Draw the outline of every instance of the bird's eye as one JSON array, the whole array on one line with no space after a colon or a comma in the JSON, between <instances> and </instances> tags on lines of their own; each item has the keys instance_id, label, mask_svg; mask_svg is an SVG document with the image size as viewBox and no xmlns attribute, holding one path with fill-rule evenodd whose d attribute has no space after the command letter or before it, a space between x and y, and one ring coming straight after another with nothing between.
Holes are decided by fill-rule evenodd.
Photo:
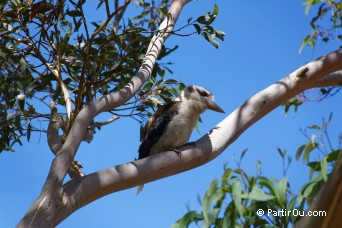
<instances>
[{"instance_id":1,"label":"bird's eye","mask_svg":"<svg viewBox=\"0 0 342 228\"><path fill-rule=\"evenodd\" d=\"M187 89L190 93L194 92L194 88L192 86L188 86Z\"/></svg>"},{"instance_id":2,"label":"bird's eye","mask_svg":"<svg viewBox=\"0 0 342 228\"><path fill-rule=\"evenodd\" d=\"M198 93L201 95L199 96L206 97L210 95L207 91L199 90L198 89Z\"/></svg>"}]
</instances>

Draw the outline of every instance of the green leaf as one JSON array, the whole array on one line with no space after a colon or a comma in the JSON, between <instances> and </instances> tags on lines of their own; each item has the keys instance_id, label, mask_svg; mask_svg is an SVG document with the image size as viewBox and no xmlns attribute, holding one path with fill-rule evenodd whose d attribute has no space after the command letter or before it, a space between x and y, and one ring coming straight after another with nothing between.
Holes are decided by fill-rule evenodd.
<instances>
[{"instance_id":1,"label":"green leaf","mask_svg":"<svg viewBox=\"0 0 342 228\"><path fill-rule=\"evenodd\" d=\"M305 199L307 199L309 195L313 192L314 188L317 184L323 180L323 177L321 173L318 173L318 174L315 178L303 185L298 196L298 202L300 203Z\"/></svg>"},{"instance_id":2,"label":"green leaf","mask_svg":"<svg viewBox=\"0 0 342 228\"><path fill-rule=\"evenodd\" d=\"M221 178L222 186L223 187L227 185L228 185L228 181L231 179L233 170L229 168L226 168L225 166L224 173Z\"/></svg>"},{"instance_id":3,"label":"green leaf","mask_svg":"<svg viewBox=\"0 0 342 228\"><path fill-rule=\"evenodd\" d=\"M5 53L0 50L0 58L2 58L6 60L6 53Z\"/></svg>"},{"instance_id":4,"label":"green leaf","mask_svg":"<svg viewBox=\"0 0 342 228\"><path fill-rule=\"evenodd\" d=\"M209 188L205 194L203 198L203 202L202 206L203 216L205 220L208 220L208 217L207 212L210 206L210 197L214 194L217 189L217 186L219 181L218 179L214 179L211 184Z\"/></svg>"},{"instance_id":5,"label":"green leaf","mask_svg":"<svg viewBox=\"0 0 342 228\"><path fill-rule=\"evenodd\" d=\"M96 9L97 11L99 9L104 2L105 1L101 0L100 1Z\"/></svg>"},{"instance_id":6,"label":"green leaf","mask_svg":"<svg viewBox=\"0 0 342 228\"><path fill-rule=\"evenodd\" d=\"M320 130L320 127L317 125L312 125L306 128L312 129L319 130Z\"/></svg>"},{"instance_id":7,"label":"green leaf","mask_svg":"<svg viewBox=\"0 0 342 228\"><path fill-rule=\"evenodd\" d=\"M140 15L134 16L133 19L140 19L144 17L149 14L149 11L143 11Z\"/></svg>"},{"instance_id":8,"label":"green leaf","mask_svg":"<svg viewBox=\"0 0 342 228\"><path fill-rule=\"evenodd\" d=\"M306 145L305 144L301 146L297 149L296 156L296 160L299 160L301 155L304 150Z\"/></svg>"},{"instance_id":9,"label":"green leaf","mask_svg":"<svg viewBox=\"0 0 342 228\"><path fill-rule=\"evenodd\" d=\"M24 70L29 67L29 65L25 59L24 58L20 58L19 65L20 63L20 65L23 69Z\"/></svg>"},{"instance_id":10,"label":"green leaf","mask_svg":"<svg viewBox=\"0 0 342 228\"><path fill-rule=\"evenodd\" d=\"M217 14L218 16L218 7L215 3L213 13L208 13L202 16L198 17L196 21L201 24L208 25L209 25L214 22L214 19L215 21Z\"/></svg>"},{"instance_id":11,"label":"green leaf","mask_svg":"<svg viewBox=\"0 0 342 228\"><path fill-rule=\"evenodd\" d=\"M162 99L166 101L170 101L173 96L172 93L166 90L161 90L159 94Z\"/></svg>"},{"instance_id":12,"label":"green leaf","mask_svg":"<svg viewBox=\"0 0 342 228\"><path fill-rule=\"evenodd\" d=\"M341 150L335 150L333 151L327 155L327 161L329 162L336 161L338 157L341 152Z\"/></svg>"},{"instance_id":13,"label":"green leaf","mask_svg":"<svg viewBox=\"0 0 342 228\"><path fill-rule=\"evenodd\" d=\"M296 202L297 200L297 196L293 197L288 203L286 209L288 211L292 211L295 207ZM291 216L287 216L285 217L286 221L286 224L288 224L288 223L293 216L294 218L293 213Z\"/></svg>"},{"instance_id":14,"label":"green leaf","mask_svg":"<svg viewBox=\"0 0 342 228\"><path fill-rule=\"evenodd\" d=\"M320 162L310 162L306 165L308 166L315 171L320 170L321 169L321 165Z\"/></svg>"},{"instance_id":15,"label":"green leaf","mask_svg":"<svg viewBox=\"0 0 342 228\"><path fill-rule=\"evenodd\" d=\"M286 150L282 151L281 148L277 147L277 150L281 157L284 158L285 154L286 154Z\"/></svg>"},{"instance_id":16,"label":"green leaf","mask_svg":"<svg viewBox=\"0 0 342 228\"><path fill-rule=\"evenodd\" d=\"M38 85L35 81L33 82L28 86L26 87L25 92L27 93L31 93Z\"/></svg>"},{"instance_id":17,"label":"green leaf","mask_svg":"<svg viewBox=\"0 0 342 228\"><path fill-rule=\"evenodd\" d=\"M215 217L219 211L220 209L221 208L216 208L212 210L210 210L210 208L215 202L215 204L224 197L225 194L221 188L217 188L218 182L220 180L216 179L214 180L213 180L208 190L204 196L203 199L202 210L205 224L206 223L211 223L213 219L213 215Z\"/></svg>"},{"instance_id":18,"label":"green leaf","mask_svg":"<svg viewBox=\"0 0 342 228\"><path fill-rule=\"evenodd\" d=\"M151 96L150 95L149 100L153 102L154 106L161 105L162 105L162 102L160 100L153 96Z\"/></svg>"},{"instance_id":19,"label":"green leaf","mask_svg":"<svg viewBox=\"0 0 342 228\"><path fill-rule=\"evenodd\" d=\"M284 177L283 179L276 184L275 189L276 195L278 200L281 205L282 209L283 208L285 207L286 199L287 183L287 177Z\"/></svg>"},{"instance_id":20,"label":"green leaf","mask_svg":"<svg viewBox=\"0 0 342 228\"><path fill-rule=\"evenodd\" d=\"M246 153L247 153L248 149L249 148L245 148L242 152L240 156L240 160L242 160Z\"/></svg>"},{"instance_id":21,"label":"green leaf","mask_svg":"<svg viewBox=\"0 0 342 228\"><path fill-rule=\"evenodd\" d=\"M206 32L201 32L201 35L215 47L218 48L220 45L220 43L215 40L215 34L210 34Z\"/></svg>"},{"instance_id":22,"label":"green leaf","mask_svg":"<svg viewBox=\"0 0 342 228\"><path fill-rule=\"evenodd\" d=\"M175 84L176 84L180 81L173 79L166 79L164 82L164 84L170 85Z\"/></svg>"},{"instance_id":23,"label":"green leaf","mask_svg":"<svg viewBox=\"0 0 342 228\"><path fill-rule=\"evenodd\" d=\"M197 24L193 24L193 25L195 28L198 34L202 33L201 32L201 27Z\"/></svg>"},{"instance_id":24,"label":"green leaf","mask_svg":"<svg viewBox=\"0 0 342 228\"><path fill-rule=\"evenodd\" d=\"M235 206L239 213L241 217L243 217L243 213L241 201L242 188L242 184L240 180L236 179L235 178L232 182L232 194Z\"/></svg>"},{"instance_id":25,"label":"green leaf","mask_svg":"<svg viewBox=\"0 0 342 228\"><path fill-rule=\"evenodd\" d=\"M27 141L30 141L31 133L31 127L30 123L29 123L27 131Z\"/></svg>"},{"instance_id":26,"label":"green leaf","mask_svg":"<svg viewBox=\"0 0 342 228\"><path fill-rule=\"evenodd\" d=\"M265 193L262 189L256 186L255 186L251 189L253 190L249 193L245 193L241 195L242 198L246 198L254 200L261 201L268 200L276 198L275 197Z\"/></svg>"},{"instance_id":27,"label":"green leaf","mask_svg":"<svg viewBox=\"0 0 342 228\"><path fill-rule=\"evenodd\" d=\"M9 113L11 114L8 114L6 118L8 122L11 122L13 119L14 121L15 115L14 113Z\"/></svg>"},{"instance_id":28,"label":"green leaf","mask_svg":"<svg viewBox=\"0 0 342 228\"><path fill-rule=\"evenodd\" d=\"M312 5L316 4L320 2L320 0L309 0L307 1L302 4L306 5L305 12L306 15L308 15L308 13Z\"/></svg>"},{"instance_id":29,"label":"green leaf","mask_svg":"<svg viewBox=\"0 0 342 228\"><path fill-rule=\"evenodd\" d=\"M318 147L319 144L317 143L308 142L305 146L305 152L303 156L303 159L302 159L304 163L309 160L309 156L311 151Z\"/></svg>"},{"instance_id":30,"label":"green leaf","mask_svg":"<svg viewBox=\"0 0 342 228\"><path fill-rule=\"evenodd\" d=\"M323 178L326 183L327 179L327 157L323 158L320 162L321 167L321 171Z\"/></svg>"},{"instance_id":31,"label":"green leaf","mask_svg":"<svg viewBox=\"0 0 342 228\"><path fill-rule=\"evenodd\" d=\"M71 10L69 11L67 10L66 14L72 17L81 17L83 15L81 11L77 10Z\"/></svg>"},{"instance_id":32,"label":"green leaf","mask_svg":"<svg viewBox=\"0 0 342 228\"><path fill-rule=\"evenodd\" d=\"M181 228L188 227L188 225L192 222L200 220L203 220L203 216L195 211L190 211L184 215L181 219L177 221L177 223L172 225L171 227L174 228Z\"/></svg>"},{"instance_id":33,"label":"green leaf","mask_svg":"<svg viewBox=\"0 0 342 228\"><path fill-rule=\"evenodd\" d=\"M215 33L217 38L223 41L224 40L225 32L224 32L220 30L215 29Z\"/></svg>"},{"instance_id":34,"label":"green leaf","mask_svg":"<svg viewBox=\"0 0 342 228\"><path fill-rule=\"evenodd\" d=\"M263 177L259 177L258 180L259 178L259 182L258 182L261 187L266 187L271 193L271 194L276 196L277 194L272 182L270 179Z\"/></svg>"},{"instance_id":35,"label":"green leaf","mask_svg":"<svg viewBox=\"0 0 342 228\"><path fill-rule=\"evenodd\" d=\"M300 54L302 50L305 46L310 45L314 48L315 46L315 39L310 35L308 35L303 41L299 49L299 52Z\"/></svg>"},{"instance_id":36,"label":"green leaf","mask_svg":"<svg viewBox=\"0 0 342 228\"><path fill-rule=\"evenodd\" d=\"M198 121L197 121L194 127L198 134L202 134L200 132Z\"/></svg>"},{"instance_id":37,"label":"green leaf","mask_svg":"<svg viewBox=\"0 0 342 228\"><path fill-rule=\"evenodd\" d=\"M213 223L214 225L217 216L220 210L220 208L215 208L215 209L208 211L207 216L208 214L208 220L204 220L204 222L202 226L203 227L207 227L209 228Z\"/></svg>"},{"instance_id":38,"label":"green leaf","mask_svg":"<svg viewBox=\"0 0 342 228\"><path fill-rule=\"evenodd\" d=\"M94 22L89 22L96 27L97 30L100 26L98 23Z\"/></svg>"}]
</instances>

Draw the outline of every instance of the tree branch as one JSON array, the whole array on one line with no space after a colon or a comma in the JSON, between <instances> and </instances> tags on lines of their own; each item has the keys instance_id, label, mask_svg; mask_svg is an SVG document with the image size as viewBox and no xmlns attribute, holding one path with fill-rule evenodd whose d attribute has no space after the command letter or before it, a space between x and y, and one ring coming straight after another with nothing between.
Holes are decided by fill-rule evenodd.
<instances>
[{"instance_id":1,"label":"tree branch","mask_svg":"<svg viewBox=\"0 0 342 228\"><path fill-rule=\"evenodd\" d=\"M115 121L120 118L118 115L113 115L112 117L102 122L96 122L91 126L95 128L100 128L105 125L109 124Z\"/></svg>"},{"instance_id":2,"label":"tree branch","mask_svg":"<svg viewBox=\"0 0 342 228\"><path fill-rule=\"evenodd\" d=\"M63 136L59 136L59 129L63 129L63 133L65 130L65 126L64 129L62 123L66 123L65 122L62 117L58 114L56 104L52 101L50 102L51 114L50 119L47 131L47 137L48 145L51 151L55 154L62 148L63 144ZM80 163L76 161L73 161L68 171L69 176L73 179L75 178L79 178L84 176L83 172L82 172Z\"/></svg>"},{"instance_id":3,"label":"tree branch","mask_svg":"<svg viewBox=\"0 0 342 228\"><path fill-rule=\"evenodd\" d=\"M71 120L72 107L71 102L70 95L68 90L62 79L61 75L59 74L58 70L53 68L52 64L45 62L45 64L48 68L53 74L56 78L61 88L66 105L66 111L67 115L68 123L69 124Z\"/></svg>"},{"instance_id":4,"label":"tree branch","mask_svg":"<svg viewBox=\"0 0 342 228\"><path fill-rule=\"evenodd\" d=\"M61 184L66 174L68 164L70 164L77 151L79 145L83 137L82 133L84 133L95 116L104 111L112 109L123 104L133 97L140 90L142 86L150 76L157 58L162 48L164 41L169 37L170 33L173 29L174 25L177 20L182 8L190 0L174 0L170 6L169 15L162 23L160 26L159 32L153 37L141 66L136 75L131 79L129 83L116 93L100 97L81 110L76 119L60 152L60 156L57 155L52 165L49 176L51 175L57 177Z\"/></svg>"},{"instance_id":5,"label":"tree branch","mask_svg":"<svg viewBox=\"0 0 342 228\"><path fill-rule=\"evenodd\" d=\"M83 92L85 84L84 79L85 81L85 75L90 57L90 51L94 40L99 33L105 29L113 17L122 10L124 9L130 4L131 0L128 0L122 5L116 9L113 13L109 15L102 25L97 28L91 36L89 40L87 41L88 43L86 51L86 54L79 81L77 99L76 97L75 108L74 117L75 119L77 115L82 108L82 103L84 96ZM71 124L73 124L74 119L72 119Z\"/></svg>"},{"instance_id":6,"label":"tree branch","mask_svg":"<svg viewBox=\"0 0 342 228\"><path fill-rule=\"evenodd\" d=\"M113 29L116 34L117 32L119 27L119 23L123 16L126 10L126 8L124 8L115 15L113 23ZM118 7L118 1L115 1L115 9L119 8ZM126 2L130 1L128 0L124 1Z\"/></svg>"},{"instance_id":7,"label":"tree branch","mask_svg":"<svg viewBox=\"0 0 342 228\"><path fill-rule=\"evenodd\" d=\"M26 24L21 21L19 14L18 15L18 20L27 37L29 40L29 42L25 42L28 47L32 48L38 59L49 69L56 78L58 82L61 87L65 102L66 102L66 109L68 120L68 122L70 122L72 110L70 95L61 77L60 72L58 65L59 63L60 65L60 60L56 65L57 70L52 66L53 65L47 61L43 56L41 52L37 46L35 44L33 37L31 37L30 32ZM51 44L51 48L56 51L56 48L52 45ZM56 40L58 43L59 37L56 36Z\"/></svg>"},{"instance_id":8,"label":"tree branch","mask_svg":"<svg viewBox=\"0 0 342 228\"><path fill-rule=\"evenodd\" d=\"M148 157L144 159L112 167L90 174L79 180L72 180L65 185L65 192L75 199L76 205L72 205L75 210L99 198L111 193L143 184L195 168L208 162L217 157L249 127L277 107L295 95L313 86L319 80L329 73L342 69L342 49L340 49L309 63L248 99L238 108L228 116L209 132L196 142L196 147L185 146L181 149L182 154L181 158L171 151ZM302 70L308 68L308 70Z\"/></svg>"},{"instance_id":9,"label":"tree branch","mask_svg":"<svg viewBox=\"0 0 342 228\"><path fill-rule=\"evenodd\" d=\"M338 86L342 86L342 70L340 70L327 75L321 79L317 81L313 84L313 87L321 87Z\"/></svg>"},{"instance_id":10,"label":"tree branch","mask_svg":"<svg viewBox=\"0 0 342 228\"><path fill-rule=\"evenodd\" d=\"M62 184L68 170L74 158L80 144L88 127L96 115L104 111L112 109L123 104L133 97L141 88L146 81L150 76L155 63L164 42L169 36L172 31L182 9L190 0L173 0L170 7L168 17L164 20L160 26L160 30L152 39L142 64L136 75L131 80L129 83L116 93L103 96L91 102L79 112L73 124L61 150L57 153L55 158L52 163L48 176L41 193L19 224L18 227L51 227L56 225L72 213L76 209L71 205L75 205L75 197L71 197L65 193ZM58 210L58 216L53 216Z\"/></svg>"}]
</instances>

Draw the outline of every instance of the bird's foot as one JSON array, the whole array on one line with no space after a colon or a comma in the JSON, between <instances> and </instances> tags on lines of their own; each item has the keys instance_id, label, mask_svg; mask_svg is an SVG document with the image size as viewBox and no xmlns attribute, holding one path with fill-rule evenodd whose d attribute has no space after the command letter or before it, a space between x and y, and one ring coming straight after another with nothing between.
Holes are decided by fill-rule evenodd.
<instances>
[{"instance_id":1,"label":"bird's foot","mask_svg":"<svg viewBox=\"0 0 342 228\"><path fill-rule=\"evenodd\" d=\"M176 148L170 148L167 150L174 151L180 158L182 155L181 151Z\"/></svg>"},{"instance_id":2,"label":"bird's foot","mask_svg":"<svg viewBox=\"0 0 342 228\"><path fill-rule=\"evenodd\" d=\"M182 156L182 152L177 148L169 148L166 150L174 151L180 158ZM187 145L196 147L196 143L194 142L189 142L180 147L182 147Z\"/></svg>"}]
</instances>

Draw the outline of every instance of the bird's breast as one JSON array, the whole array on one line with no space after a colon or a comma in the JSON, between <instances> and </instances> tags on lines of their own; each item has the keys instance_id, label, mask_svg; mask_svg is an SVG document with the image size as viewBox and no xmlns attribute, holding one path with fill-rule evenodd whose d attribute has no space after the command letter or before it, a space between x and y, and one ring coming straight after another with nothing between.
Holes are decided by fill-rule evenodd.
<instances>
[{"instance_id":1,"label":"bird's breast","mask_svg":"<svg viewBox=\"0 0 342 228\"><path fill-rule=\"evenodd\" d=\"M164 133L155 145L151 147L150 151L150 155L162 152L168 149L173 149L181 146L185 144L189 139L196 123L199 118L199 115L194 114L185 110L180 109L177 115L174 116L169 123Z\"/></svg>"}]
</instances>

